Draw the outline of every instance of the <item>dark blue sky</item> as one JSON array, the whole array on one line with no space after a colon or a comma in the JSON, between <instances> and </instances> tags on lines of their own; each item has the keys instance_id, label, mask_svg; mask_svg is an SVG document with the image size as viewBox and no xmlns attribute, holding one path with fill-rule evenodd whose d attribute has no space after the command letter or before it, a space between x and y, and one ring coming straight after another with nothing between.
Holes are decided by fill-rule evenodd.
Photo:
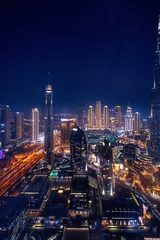
<instances>
[{"instance_id":1,"label":"dark blue sky","mask_svg":"<svg viewBox=\"0 0 160 240\"><path fill-rule=\"evenodd\" d=\"M148 116L149 112L151 99L151 88L153 84L154 72L154 54L156 47L158 16L160 13L160 0L140 0L96 0L77 0L71 1L65 0L35 1L37 0L9 1L5 0L0 6L0 20L1 24L0 31L0 80L1 84L0 99L0 103L9 104L14 111L29 111L33 107L39 107L43 109L44 101L44 87L48 82L47 71L51 72L50 82L53 86L54 90L54 106L57 111L73 110L75 111L80 108L84 108L98 100L101 100L103 104L111 106L117 105L122 105L124 111L128 100L135 111L139 111Z\"/></svg>"}]
</instances>

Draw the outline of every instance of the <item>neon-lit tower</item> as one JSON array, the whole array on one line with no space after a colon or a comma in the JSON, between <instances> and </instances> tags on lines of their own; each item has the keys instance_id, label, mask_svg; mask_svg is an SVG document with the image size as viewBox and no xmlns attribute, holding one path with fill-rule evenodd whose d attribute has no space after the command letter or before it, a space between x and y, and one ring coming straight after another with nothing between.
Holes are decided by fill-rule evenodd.
<instances>
[{"instance_id":1,"label":"neon-lit tower","mask_svg":"<svg viewBox=\"0 0 160 240\"><path fill-rule=\"evenodd\" d=\"M45 124L45 136L44 149L45 159L48 164L51 168L53 165L53 99L53 94L52 87L51 85L47 85L45 91L45 118L44 116Z\"/></svg>"},{"instance_id":2,"label":"neon-lit tower","mask_svg":"<svg viewBox=\"0 0 160 240\"><path fill-rule=\"evenodd\" d=\"M160 17L159 15L158 26L158 32L157 45L157 49L155 53L155 57L154 76L154 86L152 90L152 96L151 115L151 138L149 152L155 160L156 160L160 161Z\"/></svg>"}]
</instances>

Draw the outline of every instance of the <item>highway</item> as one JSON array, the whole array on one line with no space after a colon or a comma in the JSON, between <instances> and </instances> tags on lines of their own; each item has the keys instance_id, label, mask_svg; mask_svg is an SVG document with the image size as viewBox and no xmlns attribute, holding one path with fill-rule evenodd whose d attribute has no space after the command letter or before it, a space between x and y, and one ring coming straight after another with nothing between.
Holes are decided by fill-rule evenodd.
<instances>
[{"instance_id":1,"label":"highway","mask_svg":"<svg viewBox=\"0 0 160 240\"><path fill-rule=\"evenodd\" d=\"M19 157L15 159L13 163L8 165L6 168L6 170L0 170L1 175L0 180L0 196L4 195L19 179L23 177L28 170L35 164L40 161L43 157L43 144L39 145L35 145L35 148L31 147L31 150L27 151L27 153L23 153L19 154Z\"/></svg>"}]
</instances>

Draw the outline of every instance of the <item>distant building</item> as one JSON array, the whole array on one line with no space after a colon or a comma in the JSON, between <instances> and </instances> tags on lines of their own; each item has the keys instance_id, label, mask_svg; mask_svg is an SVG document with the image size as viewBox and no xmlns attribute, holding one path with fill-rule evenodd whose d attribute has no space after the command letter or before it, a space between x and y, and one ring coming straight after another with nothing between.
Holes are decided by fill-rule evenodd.
<instances>
[{"instance_id":1,"label":"distant building","mask_svg":"<svg viewBox=\"0 0 160 240\"><path fill-rule=\"evenodd\" d=\"M76 120L75 118L67 118L69 119L65 118L67 119L61 119L61 144L62 148L68 148L70 151L70 143L72 128L75 126Z\"/></svg>"},{"instance_id":2,"label":"distant building","mask_svg":"<svg viewBox=\"0 0 160 240\"><path fill-rule=\"evenodd\" d=\"M125 122L125 132L127 132L130 136L132 134L133 130L133 121L132 108L128 106L126 111Z\"/></svg>"},{"instance_id":3,"label":"distant building","mask_svg":"<svg viewBox=\"0 0 160 240\"><path fill-rule=\"evenodd\" d=\"M70 148L71 156L72 165L76 171L77 172L85 172L83 171L87 170L87 143L86 139L85 134L79 127L76 126L72 128L70 144Z\"/></svg>"},{"instance_id":4,"label":"distant building","mask_svg":"<svg viewBox=\"0 0 160 240\"><path fill-rule=\"evenodd\" d=\"M24 135L24 114L21 112L16 112L15 117L15 125L16 139L18 140L23 139Z\"/></svg>"},{"instance_id":5,"label":"distant building","mask_svg":"<svg viewBox=\"0 0 160 240\"><path fill-rule=\"evenodd\" d=\"M108 106L104 106L103 109L103 126L104 128L108 128L109 126L109 111Z\"/></svg>"},{"instance_id":6,"label":"distant building","mask_svg":"<svg viewBox=\"0 0 160 240\"><path fill-rule=\"evenodd\" d=\"M134 115L134 132L139 132L140 130L140 113L138 112L137 111Z\"/></svg>"},{"instance_id":7,"label":"distant building","mask_svg":"<svg viewBox=\"0 0 160 240\"><path fill-rule=\"evenodd\" d=\"M98 101L96 103L96 128L101 128L102 126L102 120L101 107L101 103L102 102Z\"/></svg>"},{"instance_id":8,"label":"distant building","mask_svg":"<svg viewBox=\"0 0 160 240\"><path fill-rule=\"evenodd\" d=\"M89 128L93 128L94 124L94 118L93 107L91 106L89 106L88 113L88 126Z\"/></svg>"},{"instance_id":9,"label":"distant building","mask_svg":"<svg viewBox=\"0 0 160 240\"><path fill-rule=\"evenodd\" d=\"M53 148L54 150L53 142L54 138L53 140L53 92L52 87L51 85L47 85L45 89L45 115L44 119L45 123L45 139L44 150L45 160L48 164L49 167L53 166L54 161Z\"/></svg>"},{"instance_id":10,"label":"distant building","mask_svg":"<svg viewBox=\"0 0 160 240\"><path fill-rule=\"evenodd\" d=\"M32 140L33 142L37 142L37 140L39 133L39 110L37 108L33 108L32 111Z\"/></svg>"},{"instance_id":11,"label":"distant building","mask_svg":"<svg viewBox=\"0 0 160 240\"><path fill-rule=\"evenodd\" d=\"M121 106L115 106L114 110L115 114L115 125L117 130L121 128L122 126L122 115Z\"/></svg>"},{"instance_id":12,"label":"distant building","mask_svg":"<svg viewBox=\"0 0 160 240\"><path fill-rule=\"evenodd\" d=\"M142 130L144 130L148 129L148 119L142 119Z\"/></svg>"},{"instance_id":13,"label":"distant building","mask_svg":"<svg viewBox=\"0 0 160 240\"><path fill-rule=\"evenodd\" d=\"M9 144L10 140L11 132L11 114L10 107L7 105L0 105L0 145L3 147Z\"/></svg>"}]
</instances>

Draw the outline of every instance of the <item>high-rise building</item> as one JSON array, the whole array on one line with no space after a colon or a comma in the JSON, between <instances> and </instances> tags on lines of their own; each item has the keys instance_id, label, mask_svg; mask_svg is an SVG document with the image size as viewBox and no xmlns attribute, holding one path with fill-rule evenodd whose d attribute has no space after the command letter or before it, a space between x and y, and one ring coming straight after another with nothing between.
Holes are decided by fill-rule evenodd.
<instances>
[{"instance_id":1,"label":"high-rise building","mask_svg":"<svg viewBox=\"0 0 160 240\"><path fill-rule=\"evenodd\" d=\"M140 130L140 113L138 112L137 111L134 115L134 132L139 132Z\"/></svg>"},{"instance_id":2,"label":"high-rise building","mask_svg":"<svg viewBox=\"0 0 160 240\"><path fill-rule=\"evenodd\" d=\"M114 110L115 114L115 122L116 128L121 128L122 126L122 115L121 106L115 106Z\"/></svg>"},{"instance_id":3,"label":"high-rise building","mask_svg":"<svg viewBox=\"0 0 160 240\"><path fill-rule=\"evenodd\" d=\"M78 127L76 126L75 125L72 129L70 141L70 145L71 159L72 165L76 171L77 172L83 172L87 170L87 143L84 131Z\"/></svg>"},{"instance_id":4,"label":"high-rise building","mask_svg":"<svg viewBox=\"0 0 160 240\"><path fill-rule=\"evenodd\" d=\"M102 120L101 107L101 103L102 102L98 101L96 103L96 128L101 128L102 126Z\"/></svg>"},{"instance_id":5,"label":"high-rise building","mask_svg":"<svg viewBox=\"0 0 160 240\"><path fill-rule=\"evenodd\" d=\"M61 119L61 144L62 148L67 150L68 148L70 151L70 145L71 133L74 126L75 126L76 120L75 118L69 118L67 119Z\"/></svg>"},{"instance_id":6,"label":"high-rise building","mask_svg":"<svg viewBox=\"0 0 160 240\"><path fill-rule=\"evenodd\" d=\"M16 139L18 140L23 139L24 127L24 114L21 112L16 112L15 117L15 127Z\"/></svg>"},{"instance_id":7,"label":"high-rise building","mask_svg":"<svg viewBox=\"0 0 160 240\"><path fill-rule=\"evenodd\" d=\"M45 118L44 116L45 124L45 134L44 136L45 140L44 149L45 159L48 164L48 165L53 166L54 161L53 156L54 156L53 153L53 92L52 87L51 85L47 85L45 89Z\"/></svg>"},{"instance_id":8,"label":"high-rise building","mask_svg":"<svg viewBox=\"0 0 160 240\"><path fill-rule=\"evenodd\" d=\"M89 106L88 113L88 126L89 128L93 128L94 124L94 118L93 111L93 107L91 106Z\"/></svg>"},{"instance_id":9,"label":"high-rise building","mask_svg":"<svg viewBox=\"0 0 160 240\"><path fill-rule=\"evenodd\" d=\"M0 145L3 147L7 145L7 143L8 145L10 141L11 129L11 123L10 125L11 118L11 114L10 107L7 105L0 105Z\"/></svg>"},{"instance_id":10,"label":"high-rise building","mask_svg":"<svg viewBox=\"0 0 160 240\"><path fill-rule=\"evenodd\" d=\"M130 135L132 133L133 129L133 121L132 108L128 106L126 111L125 122L125 132L129 133Z\"/></svg>"},{"instance_id":11,"label":"high-rise building","mask_svg":"<svg viewBox=\"0 0 160 240\"><path fill-rule=\"evenodd\" d=\"M39 134L39 110L37 108L33 108L32 111L32 141L35 142L36 142Z\"/></svg>"},{"instance_id":12,"label":"high-rise building","mask_svg":"<svg viewBox=\"0 0 160 240\"><path fill-rule=\"evenodd\" d=\"M108 106L104 106L103 109L103 126L104 128L108 128L109 126L109 111Z\"/></svg>"},{"instance_id":13,"label":"high-rise building","mask_svg":"<svg viewBox=\"0 0 160 240\"><path fill-rule=\"evenodd\" d=\"M159 15L158 28L157 49L155 53L155 58L154 77L154 86L152 90L152 96L151 115L151 132L150 139L151 137L149 152L154 159L160 161L160 17Z\"/></svg>"}]
</instances>

